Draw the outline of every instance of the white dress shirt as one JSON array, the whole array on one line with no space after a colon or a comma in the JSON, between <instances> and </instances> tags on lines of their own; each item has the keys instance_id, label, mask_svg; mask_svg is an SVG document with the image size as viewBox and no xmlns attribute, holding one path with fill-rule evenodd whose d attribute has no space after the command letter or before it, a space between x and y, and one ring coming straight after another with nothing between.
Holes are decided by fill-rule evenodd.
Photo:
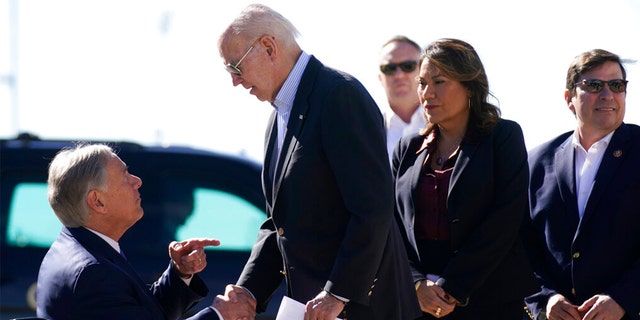
<instances>
[{"instance_id":1,"label":"white dress shirt","mask_svg":"<svg viewBox=\"0 0 640 320\"><path fill-rule=\"evenodd\" d=\"M401 118L390 109L385 115L385 125L387 132L387 148L389 159L391 160L395 149L401 137L418 132L426 127L426 120L424 116L424 109L419 105L418 107L412 116L409 123L404 122Z\"/></svg>"},{"instance_id":2,"label":"white dress shirt","mask_svg":"<svg viewBox=\"0 0 640 320\"><path fill-rule=\"evenodd\" d=\"M579 141L577 130L573 135L572 142L575 152L575 168L576 186L578 210L580 219L582 218L592 188L595 181L595 177L602 160L605 151L614 133L612 132L590 146L589 150L585 150Z\"/></svg>"}]
</instances>

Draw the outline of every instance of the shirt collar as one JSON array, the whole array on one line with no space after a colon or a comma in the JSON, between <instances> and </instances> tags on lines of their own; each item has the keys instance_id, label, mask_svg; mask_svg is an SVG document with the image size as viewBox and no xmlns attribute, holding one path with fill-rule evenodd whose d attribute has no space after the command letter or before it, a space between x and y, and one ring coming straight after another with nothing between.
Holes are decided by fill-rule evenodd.
<instances>
[{"instance_id":1,"label":"shirt collar","mask_svg":"<svg viewBox=\"0 0 640 320\"><path fill-rule=\"evenodd\" d=\"M416 154L418 154L428 148L432 148L436 143L437 137L436 132L438 131L434 129L434 130L431 131L429 135L425 137L421 146L417 151Z\"/></svg>"},{"instance_id":2,"label":"shirt collar","mask_svg":"<svg viewBox=\"0 0 640 320\"><path fill-rule=\"evenodd\" d=\"M310 59L310 55L303 51L302 52L296 63L284 83L282 87L276 96L272 104L278 112L287 112L292 108L296 93L305 69Z\"/></svg>"},{"instance_id":3,"label":"shirt collar","mask_svg":"<svg viewBox=\"0 0 640 320\"><path fill-rule=\"evenodd\" d=\"M409 123L405 123L393 110L389 109L386 113L386 124L388 128L398 126L406 125L410 125L419 121L424 117L423 113L423 109L419 104L418 106L412 115Z\"/></svg>"},{"instance_id":4,"label":"shirt collar","mask_svg":"<svg viewBox=\"0 0 640 320\"><path fill-rule=\"evenodd\" d=\"M579 135L577 130L575 130L573 135L572 136L572 145L576 148L580 148L586 152L587 150L584 149L580 142ZM594 143L594 145L597 144L604 143L605 147L606 145L607 147L610 142L615 131L615 130L605 136L601 139Z\"/></svg>"},{"instance_id":5,"label":"shirt collar","mask_svg":"<svg viewBox=\"0 0 640 320\"><path fill-rule=\"evenodd\" d=\"M121 253L121 250L118 242L103 234L90 228L84 227L86 229L90 231L98 236L106 242L115 250L119 253Z\"/></svg>"}]
</instances>

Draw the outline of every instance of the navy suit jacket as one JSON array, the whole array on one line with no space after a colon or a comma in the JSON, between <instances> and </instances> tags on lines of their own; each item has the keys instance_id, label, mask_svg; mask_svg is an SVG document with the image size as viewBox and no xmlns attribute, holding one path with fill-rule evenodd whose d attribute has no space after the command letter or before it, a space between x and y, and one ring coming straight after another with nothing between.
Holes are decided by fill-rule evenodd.
<instances>
[{"instance_id":1,"label":"navy suit jacket","mask_svg":"<svg viewBox=\"0 0 640 320\"><path fill-rule=\"evenodd\" d=\"M289 296L303 303L313 298L324 289L350 301L345 308L347 319L415 319L420 313L399 231L393 219L393 197L382 115L376 104L360 82L348 75L324 66L312 56L303 74L295 98L280 154L274 155L277 128L273 114L266 136L266 148L263 175L263 186L267 203L268 218L261 228L250 258L238 282L249 289L257 299L259 311L265 308L273 292L285 277Z\"/></svg>"},{"instance_id":2,"label":"navy suit jacket","mask_svg":"<svg viewBox=\"0 0 640 320\"><path fill-rule=\"evenodd\" d=\"M521 128L517 123L504 119L499 121L491 132L483 137L476 137L475 141L465 140L461 145L457 160L454 166L448 191L447 212L451 230L451 258L440 277L443 289L462 303L468 302L469 306L497 304L522 300L535 289L535 282L522 245L521 224L527 212L528 165L525 145ZM417 153L424 140L424 136L417 134L401 139L394 153L393 163L395 180L397 217L401 220L414 280L425 279L426 272L420 268L420 261L431 258L419 255L414 231L415 209L418 181L428 150Z\"/></svg>"},{"instance_id":3,"label":"navy suit jacket","mask_svg":"<svg viewBox=\"0 0 640 320\"><path fill-rule=\"evenodd\" d=\"M208 289L202 280L195 274L189 287L170 266L154 284L147 286L124 258L99 236L84 228L64 228L45 256L41 265L38 277L36 297L37 301L37 316L48 319L108 320L119 319L181 319L182 314L208 294ZM219 318L212 308L206 308L190 319L214 320Z\"/></svg>"},{"instance_id":4,"label":"navy suit jacket","mask_svg":"<svg viewBox=\"0 0 640 320\"><path fill-rule=\"evenodd\" d=\"M573 132L568 132L530 151L531 176L530 193L531 236L530 245L532 256L531 260L541 284L540 292L526 299L529 307L536 315L545 310L548 299L558 292L577 305L597 294L607 294L626 310L625 319L640 319L640 127L623 123L614 133L601 161L582 219L578 216L575 176L574 149L571 141Z\"/></svg>"}]
</instances>

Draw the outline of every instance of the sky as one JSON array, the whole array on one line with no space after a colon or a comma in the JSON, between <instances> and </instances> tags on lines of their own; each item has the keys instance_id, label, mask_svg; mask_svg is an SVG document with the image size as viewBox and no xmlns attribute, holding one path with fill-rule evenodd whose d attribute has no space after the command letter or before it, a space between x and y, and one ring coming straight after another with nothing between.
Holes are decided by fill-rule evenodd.
<instances>
[{"instance_id":1,"label":"sky","mask_svg":"<svg viewBox=\"0 0 640 320\"><path fill-rule=\"evenodd\" d=\"M19 132L30 132L44 139L110 139L152 144L188 146L241 155L260 161L263 156L264 132L272 106L259 101L240 86L234 88L217 50L217 39L224 29L245 6L256 1L174 0L0 0L0 138L14 137ZM496 96L503 117L517 122L522 126L528 149L575 127L575 118L566 105L563 95L567 67L577 54L596 48L606 49L630 60L640 60L640 1L634 0L540 0L536 1L470 0L447 1L417 0L374 1L354 0L295 1L291 0L266 0L262 1L289 18L301 33L299 41L303 49L327 65L352 74L363 83L384 112L388 107L378 77L378 54L382 44L394 35L406 35L422 45L443 37L459 38L473 45L483 61L492 93ZM629 81L625 122L640 124L640 62L626 65Z\"/></svg>"}]
</instances>

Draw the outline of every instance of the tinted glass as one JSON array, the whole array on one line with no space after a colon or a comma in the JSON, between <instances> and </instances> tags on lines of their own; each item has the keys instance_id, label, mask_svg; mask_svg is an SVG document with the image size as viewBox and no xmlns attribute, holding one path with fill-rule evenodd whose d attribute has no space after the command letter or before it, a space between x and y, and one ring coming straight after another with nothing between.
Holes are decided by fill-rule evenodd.
<instances>
[{"instance_id":1,"label":"tinted glass","mask_svg":"<svg viewBox=\"0 0 640 320\"><path fill-rule=\"evenodd\" d=\"M163 225L162 230L169 230L168 238L179 240L195 237L212 237L220 240L222 245L210 249L217 250L250 251L255 240L260 226L264 219L264 212L237 195L220 190L205 188L193 188L188 194L182 195L180 199L170 196L164 197L163 214L145 214L142 224ZM9 210L6 241L8 245L21 247L28 246L48 248L58 236L62 225L56 217L48 203L46 183L19 183L14 190ZM154 232L163 232L158 229ZM146 235L135 235L142 237Z\"/></svg>"}]
</instances>

